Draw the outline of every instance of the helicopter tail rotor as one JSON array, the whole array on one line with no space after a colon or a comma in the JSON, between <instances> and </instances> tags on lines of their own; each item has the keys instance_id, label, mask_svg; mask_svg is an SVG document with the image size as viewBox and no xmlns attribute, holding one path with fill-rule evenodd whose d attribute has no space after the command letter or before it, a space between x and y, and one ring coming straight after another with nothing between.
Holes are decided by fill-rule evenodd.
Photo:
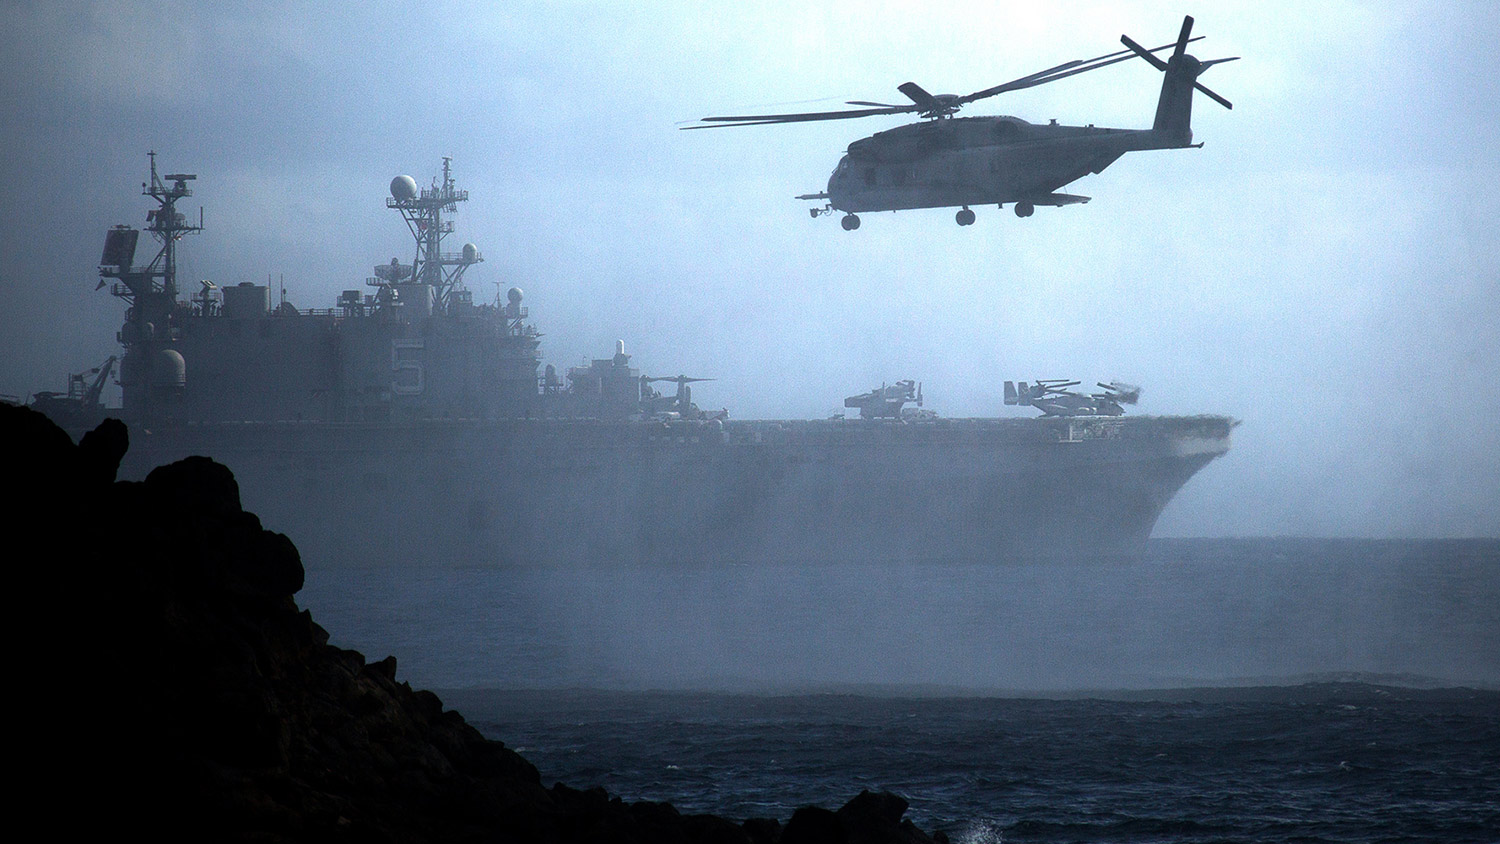
<instances>
[{"instance_id":1,"label":"helicopter tail rotor","mask_svg":"<svg viewBox=\"0 0 1500 844\"><path fill-rule=\"evenodd\" d=\"M1212 65L1235 60L1239 57L1233 57L1202 61L1186 52L1187 44L1197 39L1190 37L1194 18L1185 15L1179 35L1170 57L1164 61L1124 34L1120 37L1122 43L1165 75L1152 130L1162 136L1171 146L1188 146L1191 142L1192 134L1190 129L1192 96L1195 89L1226 108L1232 109L1232 103L1198 82L1198 77Z\"/></svg>"}]
</instances>

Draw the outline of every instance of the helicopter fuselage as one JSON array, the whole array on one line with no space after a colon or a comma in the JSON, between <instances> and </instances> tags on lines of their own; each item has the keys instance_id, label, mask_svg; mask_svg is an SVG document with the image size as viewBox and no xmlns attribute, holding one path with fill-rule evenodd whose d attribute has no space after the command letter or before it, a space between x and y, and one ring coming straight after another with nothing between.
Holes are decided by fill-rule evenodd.
<instances>
[{"instance_id":1,"label":"helicopter fuselage","mask_svg":"<svg viewBox=\"0 0 1500 844\"><path fill-rule=\"evenodd\" d=\"M831 208L850 213L978 205L1058 205L1085 202L1087 198L1053 193L1058 189L1086 175L1099 173L1128 151L1190 146L1191 135L1167 137L1156 131L1030 123L1012 116L937 119L890 129L852 143L828 181L827 196Z\"/></svg>"}]
</instances>

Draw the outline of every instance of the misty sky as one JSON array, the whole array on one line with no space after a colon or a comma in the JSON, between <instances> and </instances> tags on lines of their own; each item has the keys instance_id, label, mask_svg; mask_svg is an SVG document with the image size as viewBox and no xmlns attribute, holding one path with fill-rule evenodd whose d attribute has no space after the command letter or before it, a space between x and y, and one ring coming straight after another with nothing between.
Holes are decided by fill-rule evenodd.
<instances>
[{"instance_id":1,"label":"misty sky","mask_svg":"<svg viewBox=\"0 0 1500 844\"><path fill-rule=\"evenodd\" d=\"M947 416L1001 415L1003 379L1122 379L1146 386L1139 413L1226 413L1241 420L1232 451L1189 483L1158 524L1157 535L1500 536L1500 233L1500 7L1492 3L909 3L383 4L27 2L0 2L3 177L11 195L0 214L0 394L63 388L64 378L111 355L124 306L94 285L104 229L117 223L144 224L147 150L157 150L162 171L199 174L183 210L203 208L208 230L185 243L179 278L228 284L282 277L294 305L325 308L393 256L411 259L410 235L383 202L391 176L406 173L427 185L450 155L460 187L472 192L449 248L473 240L487 258L467 276L479 300L519 285L541 331L545 361L563 366L607 355L621 338L645 373L709 376L694 399L740 418L824 416L852 393L904 377L922 380L929 407ZM1061 62L1117 50L1121 32L1153 45L1173 40L1185 12L1197 17L1198 57L1244 56L1201 80L1236 104L1231 113L1199 96L1193 126L1202 150L1135 153L1066 189L1094 202L1022 218L986 207L973 227L956 227L950 210L865 215L859 232L842 232L835 217L811 220L795 194L819 191L848 142L903 122L897 118L681 133L676 126L706 114L835 107L844 99L894 100L908 79L934 92L969 93ZM965 112L1135 128L1150 126L1161 74L1138 61L976 104Z\"/></svg>"}]
</instances>

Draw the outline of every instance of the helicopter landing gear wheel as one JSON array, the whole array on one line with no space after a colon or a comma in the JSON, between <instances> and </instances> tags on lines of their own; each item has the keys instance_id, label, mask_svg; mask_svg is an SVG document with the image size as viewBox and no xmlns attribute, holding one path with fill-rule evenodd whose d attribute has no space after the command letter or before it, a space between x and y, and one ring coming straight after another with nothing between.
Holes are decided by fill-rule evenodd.
<instances>
[{"instance_id":1,"label":"helicopter landing gear wheel","mask_svg":"<svg viewBox=\"0 0 1500 844\"><path fill-rule=\"evenodd\" d=\"M956 213L955 217L956 221L959 226L968 226L974 224L976 217L975 212L966 207Z\"/></svg>"},{"instance_id":2,"label":"helicopter landing gear wheel","mask_svg":"<svg viewBox=\"0 0 1500 844\"><path fill-rule=\"evenodd\" d=\"M1024 201L1015 203L1014 212L1017 216L1022 218L1031 216L1034 212L1035 208L1033 203Z\"/></svg>"},{"instance_id":3,"label":"helicopter landing gear wheel","mask_svg":"<svg viewBox=\"0 0 1500 844\"><path fill-rule=\"evenodd\" d=\"M853 231L858 229L860 225L860 220L858 216L851 213L844 216L841 220L842 228L847 231Z\"/></svg>"}]
</instances>

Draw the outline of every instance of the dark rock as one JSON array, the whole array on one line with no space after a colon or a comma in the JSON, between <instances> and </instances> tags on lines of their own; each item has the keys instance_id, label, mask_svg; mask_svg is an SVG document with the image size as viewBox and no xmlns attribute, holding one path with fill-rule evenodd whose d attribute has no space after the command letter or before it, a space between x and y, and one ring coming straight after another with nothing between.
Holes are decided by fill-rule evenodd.
<instances>
[{"instance_id":1,"label":"dark rock","mask_svg":"<svg viewBox=\"0 0 1500 844\"><path fill-rule=\"evenodd\" d=\"M898 795L888 792L871 792L866 789L837 811L839 816L847 822L878 825L898 825L909 806L908 801Z\"/></svg>"},{"instance_id":2,"label":"dark rock","mask_svg":"<svg viewBox=\"0 0 1500 844\"><path fill-rule=\"evenodd\" d=\"M775 844L780 840L782 833L782 827L779 820L766 818L751 818L743 822L742 827L755 844Z\"/></svg>"},{"instance_id":3,"label":"dark rock","mask_svg":"<svg viewBox=\"0 0 1500 844\"><path fill-rule=\"evenodd\" d=\"M231 516L242 512L238 485L229 469L207 457L193 456L152 470L145 479L145 484L158 498L160 502L189 520L201 520Z\"/></svg>"},{"instance_id":4,"label":"dark rock","mask_svg":"<svg viewBox=\"0 0 1500 844\"><path fill-rule=\"evenodd\" d=\"M753 844L752 838L742 826L725 819L711 815L692 815L682 818L682 827L687 840L709 844Z\"/></svg>"},{"instance_id":5,"label":"dark rock","mask_svg":"<svg viewBox=\"0 0 1500 844\"><path fill-rule=\"evenodd\" d=\"M305 575L296 547L241 509L237 483L227 468L200 456L157 468L141 483L113 481L129 437L123 425L108 419L75 446L63 431L30 409L0 404L0 464L13 506L0 512L6 537L44 537L49 547L13 564L12 642L23 643L12 674L21 684L12 767L21 774L12 801L51 834L86 840L143 836L155 841L519 841L705 842L743 844L931 841L905 820L903 798L865 792L836 812L812 808L798 810L784 829L775 820L730 821L707 815L682 815L668 803L623 803L601 789L543 788L537 770L518 754L483 736L433 694L397 682L395 657L368 664L362 654L328 645L328 634L293 602Z\"/></svg>"},{"instance_id":6,"label":"dark rock","mask_svg":"<svg viewBox=\"0 0 1500 844\"><path fill-rule=\"evenodd\" d=\"M394 682L396 670L397 662L395 655L389 655L379 662L371 663L367 666L369 670Z\"/></svg>"},{"instance_id":7,"label":"dark rock","mask_svg":"<svg viewBox=\"0 0 1500 844\"><path fill-rule=\"evenodd\" d=\"M848 833L842 821L835 812L819 807L810 806L797 809L785 827L780 840L781 844L843 844L849 840Z\"/></svg>"},{"instance_id":8,"label":"dark rock","mask_svg":"<svg viewBox=\"0 0 1500 844\"><path fill-rule=\"evenodd\" d=\"M933 840L904 817L909 802L894 793L864 791L835 812L816 807L806 807L796 811L780 837L780 844L810 844L814 842L846 842L850 844L933 844Z\"/></svg>"},{"instance_id":9,"label":"dark rock","mask_svg":"<svg viewBox=\"0 0 1500 844\"><path fill-rule=\"evenodd\" d=\"M90 482L95 483L112 483L116 478L120 463L128 448L129 440L127 426L116 418L107 418L93 430L84 434L78 444L79 452Z\"/></svg>"}]
</instances>

